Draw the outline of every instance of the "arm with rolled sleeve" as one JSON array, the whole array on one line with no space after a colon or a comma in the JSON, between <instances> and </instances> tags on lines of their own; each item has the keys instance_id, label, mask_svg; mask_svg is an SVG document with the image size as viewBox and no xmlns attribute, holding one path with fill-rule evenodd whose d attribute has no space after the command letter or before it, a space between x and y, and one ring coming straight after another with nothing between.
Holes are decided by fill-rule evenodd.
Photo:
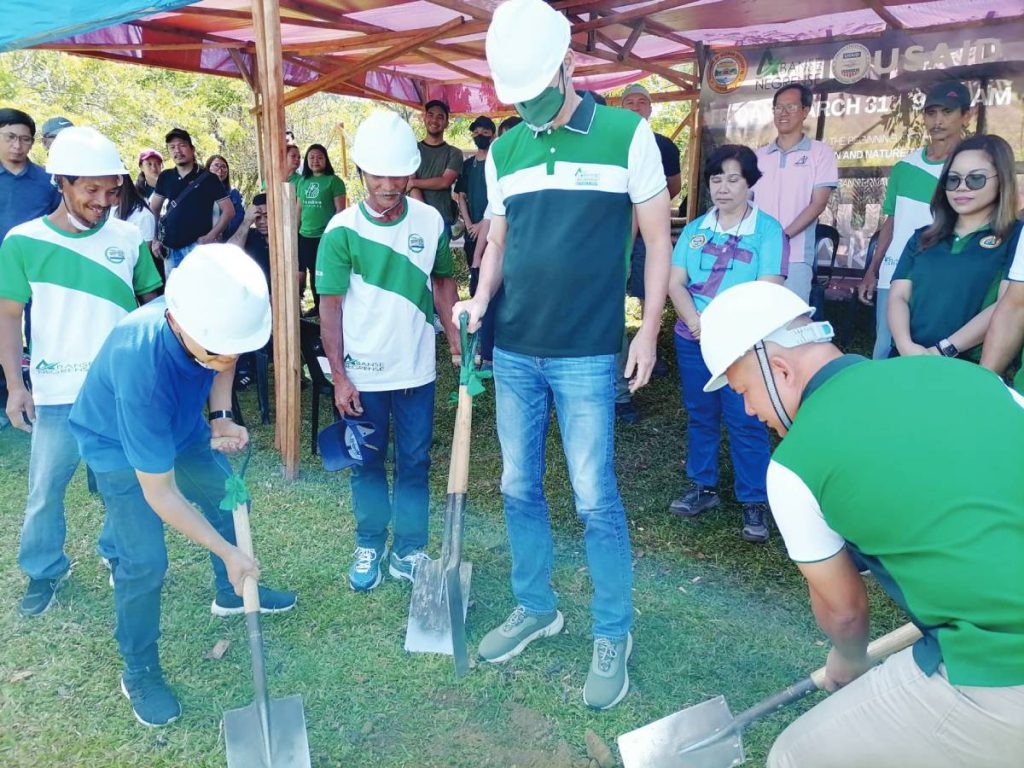
<instances>
[{"instance_id":1,"label":"arm with rolled sleeve","mask_svg":"<svg viewBox=\"0 0 1024 768\"><path fill-rule=\"evenodd\" d=\"M318 290L321 295L320 318L322 344L330 365L336 406L342 413L352 416L360 415L363 411L358 391L347 375L344 364L343 299L349 288L352 270L352 256L347 229L342 226L336 226L327 230L321 240L317 251L316 272Z\"/></svg>"},{"instance_id":2,"label":"arm with rolled sleeve","mask_svg":"<svg viewBox=\"0 0 1024 768\"><path fill-rule=\"evenodd\" d=\"M13 426L24 431L31 431L31 424L35 419L34 401L22 378L21 360L22 352L22 321L25 305L31 297L31 288L25 268L25 255L19 239L7 236L0 247L0 363L6 379L8 391L6 413Z\"/></svg>"}]
</instances>

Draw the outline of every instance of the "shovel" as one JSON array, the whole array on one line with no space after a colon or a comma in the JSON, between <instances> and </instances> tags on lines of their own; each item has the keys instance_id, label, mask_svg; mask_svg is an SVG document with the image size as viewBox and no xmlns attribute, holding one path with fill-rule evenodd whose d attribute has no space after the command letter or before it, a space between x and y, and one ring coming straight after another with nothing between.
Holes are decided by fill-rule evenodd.
<instances>
[{"instance_id":1,"label":"shovel","mask_svg":"<svg viewBox=\"0 0 1024 768\"><path fill-rule=\"evenodd\" d=\"M465 635L465 620L468 604L472 566L462 562L461 555L468 475L473 396L483 391L482 379L488 375L475 369L474 360L478 342L477 334L468 335L468 312L460 315L461 351L460 383L450 466L441 555L437 560L425 561L417 567L411 600L405 645L406 651L448 654L453 655L456 675L462 677L469 669L469 658Z\"/></svg>"},{"instance_id":2,"label":"shovel","mask_svg":"<svg viewBox=\"0 0 1024 768\"><path fill-rule=\"evenodd\" d=\"M268 694L260 615L258 584L254 578L246 578L243 584L243 602L252 664L255 702L243 708L225 711L223 719L228 768L311 768L311 764L302 699L298 694L281 699L270 699ZM222 509L232 507L237 546L252 558L253 552L248 511L248 493L242 478L249 459L248 454L240 472L227 480L227 494L221 505ZM217 438L211 443L217 447Z\"/></svg>"},{"instance_id":3,"label":"shovel","mask_svg":"<svg viewBox=\"0 0 1024 768\"><path fill-rule=\"evenodd\" d=\"M765 699L733 718L723 695L680 711L617 737L624 768L729 768L743 763L746 759L742 743L742 731L749 724L823 688L826 673L823 666L808 677ZM917 627L908 623L869 644L867 654L873 664L915 643L922 636Z\"/></svg>"}]
</instances>

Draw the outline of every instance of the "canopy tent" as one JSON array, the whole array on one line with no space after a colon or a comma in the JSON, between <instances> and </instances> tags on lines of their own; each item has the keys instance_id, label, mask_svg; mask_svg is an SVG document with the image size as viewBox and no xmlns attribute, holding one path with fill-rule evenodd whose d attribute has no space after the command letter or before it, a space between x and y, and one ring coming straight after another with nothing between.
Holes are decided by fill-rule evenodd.
<instances>
[{"instance_id":1,"label":"canopy tent","mask_svg":"<svg viewBox=\"0 0 1024 768\"><path fill-rule=\"evenodd\" d=\"M604 91L656 72L679 89L660 98L693 98L699 85L694 66L702 46L733 48L772 42L876 36L888 29L918 30L1019 16L1023 10L1019 0L819 0L812 6L787 0L656 0L636 4L611 0L554 0L551 5L566 12L573 24L573 47L578 52L577 87ZM487 24L497 0L279 0L283 83L296 88L285 96L286 105L319 90L419 105L432 98L446 99L456 114L501 111L494 94L483 50ZM121 61L237 77L251 70L257 39L249 0L205 0L195 3L120 0L101 4L71 0L63 17L82 20L72 25L55 22L55 7L15 0L7 27L0 33L0 51L32 45ZM689 62L685 72L676 67Z\"/></svg>"},{"instance_id":2,"label":"canopy tent","mask_svg":"<svg viewBox=\"0 0 1024 768\"><path fill-rule=\"evenodd\" d=\"M290 278L297 269L293 196L279 163L266 160L284 156L284 106L321 91L403 103L417 108L431 98L445 99L456 113L493 113L509 109L497 103L483 49L487 25L498 0L204 0L192 3L174 0L64 0L46 5L26 0L7 0L4 28L0 29L0 52L26 47L46 48L123 62L243 78L253 90L261 157L269 196L273 284L277 418L275 440L282 453L285 477L294 477L298 469L299 401L298 306ZM602 91L657 73L677 89L654 95L655 100L698 99L707 48L741 48L771 43L875 37L891 29L912 33L945 28L959 29L1003 19L1024 20L1021 0L816 0L813 7L790 0L652 0L635 4L612 0L551 0L552 6L565 12L573 26L572 48L577 52L577 87ZM693 189L699 165L693 152L689 172ZM689 117L698 144L700 125L694 109ZM697 197L690 195L691 214Z\"/></svg>"}]
</instances>

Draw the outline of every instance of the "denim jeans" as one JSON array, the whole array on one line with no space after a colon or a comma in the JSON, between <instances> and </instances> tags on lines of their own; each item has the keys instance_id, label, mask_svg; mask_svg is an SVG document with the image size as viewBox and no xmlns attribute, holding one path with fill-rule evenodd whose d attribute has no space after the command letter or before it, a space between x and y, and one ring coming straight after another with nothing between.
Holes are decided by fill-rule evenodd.
<instances>
[{"instance_id":1,"label":"denim jeans","mask_svg":"<svg viewBox=\"0 0 1024 768\"><path fill-rule=\"evenodd\" d=\"M165 273L168 277L172 270L178 267L189 253L196 248L198 243L193 243L190 245L176 249L167 249L167 258L165 262Z\"/></svg>"},{"instance_id":2,"label":"denim jeans","mask_svg":"<svg viewBox=\"0 0 1024 768\"><path fill-rule=\"evenodd\" d=\"M32 429L28 494L19 550L19 566L31 579L54 579L68 570L70 562L64 551L66 529L64 501L66 490L80 462L79 448L68 427L68 418L72 405L36 405L36 418ZM98 549L100 555L109 558L112 551L106 520Z\"/></svg>"},{"instance_id":3,"label":"denim jeans","mask_svg":"<svg viewBox=\"0 0 1024 768\"><path fill-rule=\"evenodd\" d=\"M147 503L134 470L124 469L97 474L97 482L107 508L114 549L111 565L114 577L115 637L128 670L157 665L159 661L157 645L160 633L161 590L168 562L163 521ZM197 505L214 528L229 542L235 543L232 513L220 510L219 505L230 470L225 457L211 450L206 441L197 441L178 454L174 468L177 485L187 499ZM217 591L233 592L223 561L210 553Z\"/></svg>"},{"instance_id":4,"label":"denim jeans","mask_svg":"<svg viewBox=\"0 0 1024 768\"><path fill-rule=\"evenodd\" d=\"M388 539L388 527L393 519L394 533L393 550L401 557L426 547L428 537L429 497L428 479L433 426L435 382L411 389L376 392L360 392L360 398L364 411L360 418L371 422L377 430L369 438L369 444L378 449L364 451L364 465L352 467L351 485L356 526L356 545L382 551ZM385 463L389 438L389 428L392 418L394 422L394 464L393 493L389 494Z\"/></svg>"},{"instance_id":5,"label":"denim jeans","mask_svg":"<svg viewBox=\"0 0 1024 768\"><path fill-rule=\"evenodd\" d=\"M876 289L876 338L873 350L872 360L887 359L893 346L893 342L887 319L887 308L889 289Z\"/></svg>"},{"instance_id":6,"label":"denim jeans","mask_svg":"<svg viewBox=\"0 0 1024 768\"><path fill-rule=\"evenodd\" d=\"M592 608L594 636L620 640L628 634L633 620L631 551L624 507L618 491L614 469L614 417L615 355L568 358L540 358L511 353L496 347L494 361L497 425L503 460L502 489L512 560L511 584L514 596L529 614L553 612L557 601L550 583L554 557L548 505L544 496L545 448L552 399L556 410L578 517L584 523L584 542L594 589Z\"/></svg>"},{"instance_id":7,"label":"denim jeans","mask_svg":"<svg viewBox=\"0 0 1024 768\"><path fill-rule=\"evenodd\" d=\"M729 444L734 473L734 489L736 498L740 503L767 502L766 474L770 458L770 449L767 428L757 418L746 413L742 397L728 386L712 393L703 393L703 388L711 376L703 360L699 344L674 334L683 405L688 415L686 473L691 480L704 486L717 487L719 478L719 451L723 419L729 432Z\"/></svg>"},{"instance_id":8,"label":"denim jeans","mask_svg":"<svg viewBox=\"0 0 1024 768\"><path fill-rule=\"evenodd\" d=\"M805 301L809 301L810 294L814 275L814 265L810 263L800 262L790 262L788 266L788 275L785 281L785 287L789 289Z\"/></svg>"},{"instance_id":9,"label":"denim jeans","mask_svg":"<svg viewBox=\"0 0 1024 768\"><path fill-rule=\"evenodd\" d=\"M481 360L486 361L493 361L494 333L495 320L499 295L497 294L492 298L487 311L482 319L478 332L480 340L479 345ZM470 295L474 296L478 287L480 268L470 268Z\"/></svg>"}]
</instances>

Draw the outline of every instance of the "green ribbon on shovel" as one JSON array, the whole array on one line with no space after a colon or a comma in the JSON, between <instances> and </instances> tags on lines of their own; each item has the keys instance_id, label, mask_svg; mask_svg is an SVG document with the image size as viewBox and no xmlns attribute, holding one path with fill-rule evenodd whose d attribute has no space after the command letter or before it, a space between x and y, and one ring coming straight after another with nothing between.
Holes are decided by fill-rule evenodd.
<instances>
[{"instance_id":1,"label":"green ribbon on shovel","mask_svg":"<svg viewBox=\"0 0 1024 768\"><path fill-rule=\"evenodd\" d=\"M479 333L468 334L468 328L469 312L461 312L460 317L461 361L459 380L460 386L466 386L469 397L474 397L486 391L484 381L492 378L492 372L478 369L475 365L475 359L479 343ZM451 393L449 400L455 405L458 401L458 393Z\"/></svg>"},{"instance_id":2,"label":"green ribbon on shovel","mask_svg":"<svg viewBox=\"0 0 1024 768\"><path fill-rule=\"evenodd\" d=\"M251 498L244 480L244 476L251 457L252 449L251 439L247 446L246 454L242 462L240 471L236 474L233 469L231 474L225 481L225 494L218 507L223 511L232 512L237 506L248 503Z\"/></svg>"}]
</instances>

